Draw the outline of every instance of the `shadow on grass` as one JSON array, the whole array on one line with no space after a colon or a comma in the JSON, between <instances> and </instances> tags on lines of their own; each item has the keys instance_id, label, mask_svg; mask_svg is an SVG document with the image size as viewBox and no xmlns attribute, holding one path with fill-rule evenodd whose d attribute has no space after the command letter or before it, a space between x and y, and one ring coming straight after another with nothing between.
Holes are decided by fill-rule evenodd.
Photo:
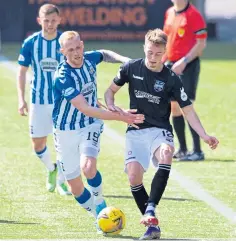
<instances>
[{"instance_id":1,"label":"shadow on grass","mask_svg":"<svg viewBox=\"0 0 236 241\"><path fill-rule=\"evenodd\" d=\"M217 162L232 163L236 163L236 160L230 159L223 159L211 158L207 158L203 161L204 160L194 161L187 161L189 160L178 161L174 160L175 163L198 163L213 162Z\"/></svg>"},{"instance_id":2,"label":"shadow on grass","mask_svg":"<svg viewBox=\"0 0 236 241\"><path fill-rule=\"evenodd\" d=\"M174 238L176 239L172 238L167 239L169 238L165 239L161 239L162 241L166 241L164 240L169 241L201 241L201 239L197 239L193 238L194 239L182 238L176 238L178 239ZM109 238L123 240L121 239L138 240L140 239L136 237L129 236L115 235L117 236L107 237L109 240Z\"/></svg>"},{"instance_id":3,"label":"shadow on grass","mask_svg":"<svg viewBox=\"0 0 236 241\"><path fill-rule=\"evenodd\" d=\"M7 220L0 220L0 224L14 224L29 225L37 225L40 223L36 223L24 222L13 221Z\"/></svg>"},{"instance_id":4,"label":"shadow on grass","mask_svg":"<svg viewBox=\"0 0 236 241\"><path fill-rule=\"evenodd\" d=\"M176 238L178 239L161 239L161 241L203 241L203 239L194 239L196 238L191 239L179 238L180 239Z\"/></svg>"},{"instance_id":5,"label":"shadow on grass","mask_svg":"<svg viewBox=\"0 0 236 241\"><path fill-rule=\"evenodd\" d=\"M110 236L111 237L107 236L107 238L118 239L122 239L120 240L125 239L138 240L139 238L132 236L128 236L127 234L127 236L119 234L118 235Z\"/></svg>"},{"instance_id":6,"label":"shadow on grass","mask_svg":"<svg viewBox=\"0 0 236 241\"><path fill-rule=\"evenodd\" d=\"M236 160L230 159L225 159L227 160L223 159L218 159L212 158L208 158L204 161L209 162L223 162L227 163L225 162L230 163L236 163Z\"/></svg>"},{"instance_id":7,"label":"shadow on grass","mask_svg":"<svg viewBox=\"0 0 236 241\"><path fill-rule=\"evenodd\" d=\"M163 200L175 201L179 201L183 202L184 201L197 202L201 202L198 200L183 198L178 198L166 197L162 197ZM133 199L133 197L131 196L113 195L104 195L104 197L109 198L115 198L119 199L117 198L121 199L119 198L124 199Z\"/></svg>"}]
</instances>

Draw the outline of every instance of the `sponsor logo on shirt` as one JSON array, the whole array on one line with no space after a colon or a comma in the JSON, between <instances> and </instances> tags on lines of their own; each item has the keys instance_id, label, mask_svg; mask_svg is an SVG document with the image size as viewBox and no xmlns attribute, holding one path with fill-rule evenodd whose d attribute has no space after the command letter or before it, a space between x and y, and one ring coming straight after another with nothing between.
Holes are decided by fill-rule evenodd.
<instances>
[{"instance_id":1,"label":"sponsor logo on shirt","mask_svg":"<svg viewBox=\"0 0 236 241\"><path fill-rule=\"evenodd\" d=\"M157 80L156 79L154 86L154 90L157 92L159 92L163 90L164 88L165 83L163 81Z\"/></svg>"},{"instance_id":2,"label":"sponsor logo on shirt","mask_svg":"<svg viewBox=\"0 0 236 241\"><path fill-rule=\"evenodd\" d=\"M138 76L137 76L133 74L133 78L136 79L143 80L145 78Z\"/></svg>"},{"instance_id":3,"label":"sponsor logo on shirt","mask_svg":"<svg viewBox=\"0 0 236 241\"><path fill-rule=\"evenodd\" d=\"M86 96L94 92L95 88L95 84L92 82L85 84L83 87L82 91L80 92L84 95L82 96Z\"/></svg>"},{"instance_id":4,"label":"sponsor logo on shirt","mask_svg":"<svg viewBox=\"0 0 236 241\"><path fill-rule=\"evenodd\" d=\"M158 104L160 103L161 97L155 96L152 95L143 91L135 90L134 91L136 98L142 99L143 98L147 99L149 103L150 102L153 103Z\"/></svg>"},{"instance_id":5,"label":"sponsor logo on shirt","mask_svg":"<svg viewBox=\"0 0 236 241\"><path fill-rule=\"evenodd\" d=\"M25 61L25 60L24 56L20 54L18 58L18 61Z\"/></svg>"},{"instance_id":6,"label":"sponsor logo on shirt","mask_svg":"<svg viewBox=\"0 0 236 241\"><path fill-rule=\"evenodd\" d=\"M41 69L46 72L52 72L56 71L58 65L58 61L52 58L45 58L41 60L40 63Z\"/></svg>"},{"instance_id":7,"label":"sponsor logo on shirt","mask_svg":"<svg viewBox=\"0 0 236 241\"><path fill-rule=\"evenodd\" d=\"M65 91L64 89L64 94L63 92L64 96L69 96L76 90L72 87L67 88Z\"/></svg>"},{"instance_id":8,"label":"sponsor logo on shirt","mask_svg":"<svg viewBox=\"0 0 236 241\"><path fill-rule=\"evenodd\" d=\"M186 101L188 98L187 94L185 93L184 88L180 88L181 93L181 97L182 101Z\"/></svg>"}]
</instances>

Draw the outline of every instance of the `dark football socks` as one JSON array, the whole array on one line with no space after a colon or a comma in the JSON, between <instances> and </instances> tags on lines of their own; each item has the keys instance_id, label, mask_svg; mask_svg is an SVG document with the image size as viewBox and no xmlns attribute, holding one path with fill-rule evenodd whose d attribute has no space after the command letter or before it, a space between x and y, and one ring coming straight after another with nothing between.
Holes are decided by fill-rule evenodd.
<instances>
[{"instance_id":1,"label":"dark football socks","mask_svg":"<svg viewBox=\"0 0 236 241\"><path fill-rule=\"evenodd\" d=\"M157 171L154 176L153 180L152 180L150 196L148 202L149 203L153 203L156 205L158 205L161 198L165 190L169 176L171 168L171 165L165 164L159 164L159 167Z\"/></svg>"},{"instance_id":2,"label":"dark football socks","mask_svg":"<svg viewBox=\"0 0 236 241\"><path fill-rule=\"evenodd\" d=\"M180 150L185 152L186 150L187 152L187 148L185 134L185 121L183 116L182 115L180 116L176 116L172 118L173 122L174 129L176 133L179 143L180 146Z\"/></svg>"},{"instance_id":3,"label":"dark football socks","mask_svg":"<svg viewBox=\"0 0 236 241\"><path fill-rule=\"evenodd\" d=\"M200 139L199 135L198 135L194 129L189 125L189 126L191 133L193 141L193 146L194 146L193 148L194 152L199 152L197 153L201 152Z\"/></svg>"},{"instance_id":4,"label":"dark football socks","mask_svg":"<svg viewBox=\"0 0 236 241\"><path fill-rule=\"evenodd\" d=\"M135 186L131 186L131 191L137 205L141 213L144 214L147 206L148 198L149 198L147 193L143 185L144 184L142 184Z\"/></svg>"}]
</instances>

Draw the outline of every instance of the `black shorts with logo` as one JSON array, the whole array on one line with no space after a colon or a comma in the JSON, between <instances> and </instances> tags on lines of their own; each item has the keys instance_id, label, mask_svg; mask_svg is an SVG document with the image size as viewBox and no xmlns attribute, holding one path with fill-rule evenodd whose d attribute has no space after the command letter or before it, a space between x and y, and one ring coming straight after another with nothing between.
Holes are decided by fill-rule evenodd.
<instances>
[{"instance_id":1,"label":"black shorts with logo","mask_svg":"<svg viewBox=\"0 0 236 241\"><path fill-rule=\"evenodd\" d=\"M182 81L185 91L187 94L190 100L195 100L196 98L196 94L199 77L200 71L200 60L201 59L197 58L192 61L193 62L188 63L183 73L180 77ZM174 63L175 62L168 62L168 61L165 63L167 67L171 68Z\"/></svg>"}]
</instances>

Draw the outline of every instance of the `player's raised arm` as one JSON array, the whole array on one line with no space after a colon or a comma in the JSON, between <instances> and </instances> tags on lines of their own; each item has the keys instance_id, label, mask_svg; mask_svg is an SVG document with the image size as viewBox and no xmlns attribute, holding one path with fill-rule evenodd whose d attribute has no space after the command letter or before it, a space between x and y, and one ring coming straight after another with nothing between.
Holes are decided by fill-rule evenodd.
<instances>
[{"instance_id":1,"label":"player's raised arm","mask_svg":"<svg viewBox=\"0 0 236 241\"><path fill-rule=\"evenodd\" d=\"M117 75L116 75L111 84L106 91L104 95L105 100L107 107L110 111L116 111L121 113L122 115L123 110L117 106L115 104L115 95L124 84L129 82L128 72L129 64L127 63L123 65L122 65L118 71Z\"/></svg>"},{"instance_id":2,"label":"player's raised arm","mask_svg":"<svg viewBox=\"0 0 236 241\"><path fill-rule=\"evenodd\" d=\"M123 112L123 110L117 106L115 106L115 97L114 97L115 95L121 87L121 86L116 85L113 81L106 91L104 95L106 106L107 104L107 108L111 111L118 112Z\"/></svg>"},{"instance_id":3,"label":"player's raised arm","mask_svg":"<svg viewBox=\"0 0 236 241\"><path fill-rule=\"evenodd\" d=\"M101 49L103 50L98 50L101 54L102 52L103 57L103 61L105 62L114 63L125 63L129 61L130 60L131 60L130 58L123 56L110 50L109 50Z\"/></svg>"}]
</instances>

